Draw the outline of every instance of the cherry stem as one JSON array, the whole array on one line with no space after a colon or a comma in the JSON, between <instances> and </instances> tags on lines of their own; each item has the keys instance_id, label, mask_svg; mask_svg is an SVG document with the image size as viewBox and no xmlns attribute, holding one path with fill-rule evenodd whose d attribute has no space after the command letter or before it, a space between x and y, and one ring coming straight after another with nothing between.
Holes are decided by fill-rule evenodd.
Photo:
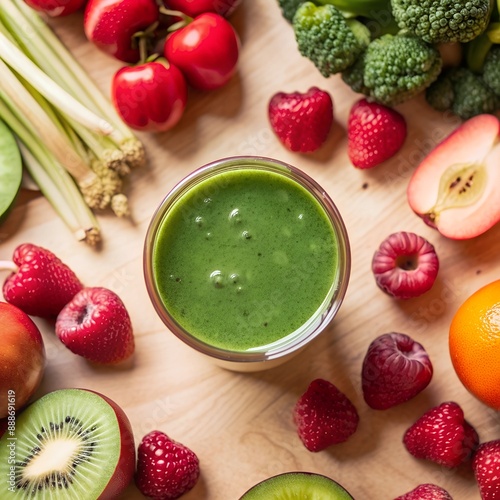
<instances>
[{"instance_id":1,"label":"cherry stem","mask_svg":"<svg viewBox=\"0 0 500 500\"><path fill-rule=\"evenodd\" d=\"M177 17L181 19L181 21L175 23L168 28L168 31L174 31L181 28L185 26L194 20L192 17L180 11L166 8L164 6L160 6L159 9L160 13L168 16Z\"/></svg>"},{"instance_id":2,"label":"cherry stem","mask_svg":"<svg viewBox=\"0 0 500 500\"><path fill-rule=\"evenodd\" d=\"M14 262L10 261L4 261L0 260L0 271L8 271L17 272L18 268L19 269L17 265Z\"/></svg>"}]
</instances>

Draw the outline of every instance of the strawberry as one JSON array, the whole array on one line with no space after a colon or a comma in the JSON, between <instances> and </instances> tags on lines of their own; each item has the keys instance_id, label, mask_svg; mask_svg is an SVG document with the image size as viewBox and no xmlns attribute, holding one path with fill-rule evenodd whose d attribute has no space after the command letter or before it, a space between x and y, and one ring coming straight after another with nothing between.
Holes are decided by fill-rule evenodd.
<instances>
[{"instance_id":1,"label":"strawberry","mask_svg":"<svg viewBox=\"0 0 500 500\"><path fill-rule=\"evenodd\" d=\"M348 139L348 155L353 165L358 168L365 169L374 167L389 159L397 153L403 145L407 134L406 120L399 112L384 105L374 102L370 102L366 99L361 99L352 106L348 119L347 133Z\"/></svg>"},{"instance_id":2,"label":"strawberry","mask_svg":"<svg viewBox=\"0 0 500 500\"><path fill-rule=\"evenodd\" d=\"M414 233L402 231L389 235L380 245L372 258L372 269L377 285L387 294L397 299L409 299L417 297L430 290L433 286L439 270L439 260L433 245L422 237Z\"/></svg>"},{"instance_id":3,"label":"strawberry","mask_svg":"<svg viewBox=\"0 0 500 500\"><path fill-rule=\"evenodd\" d=\"M406 432L403 438L403 442L407 450L416 458L429 460L446 467L453 468L467 461L479 443L479 439L476 431L464 418L464 412L456 402L445 402L432 408L423 414Z\"/></svg>"},{"instance_id":4,"label":"strawberry","mask_svg":"<svg viewBox=\"0 0 500 500\"><path fill-rule=\"evenodd\" d=\"M29 243L18 245L13 254L13 262L7 263L13 271L6 279L3 285L3 294L6 301L22 310L26 314L54 320L62 309L83 286L73 271L49 250Z\"/></svg>"},{"instance_id":5,"label":"strawberry","mask_svg":"<svg viewBox=\"0 0 500 500\"><path fill-rule=\"evenodd\" d=\"M338 388L328 381L321 379L316 379L311 382L306 392L300 397L295 406L293 416L299 437L308 451L318 452L332 445L346 441L357 429L359 418L358 412L346 395L340 392Z\"/></svg>"},{"instance_id":6,"label":"strawberry","mask_svg":"<svg viewBox=\"0 0 500 500\"><path fill-rule=\"evenodd\" d=\"M477 449L473 459L472 465L474 473L480 492L482 500L496 500L500 499L500 439L481 443Z\"/></svg>"},{"instance_id":7,"label":"strawberry","mask_svg":"<svg viewBox=\"0 0 500 500\"><path fill-rule=\"evenodd\" d=\"M182 444L171 439L163 432L155 430L144 436L138 448L138 454L137 469L135 479L136 485L143 495L158 500L176 499L193 488L198 480L200 472L198 458L194 452Z\"/></svg>"},{"instance_id":8,"label":"strawberry","mask_svg":"<svg viewBox=\"0 0 500 500\"><path fill-rule=\"evenodd\" d=\"M405 334L393 332L381 335L372 341L365 356L362 367L362 388L365 401L372 408L381 410L389 408L407 401L417 395L430 383L433 373L433 368L428 355L423 346Z\"/></svg>"},{"instance_id":9,"label":"strawberry","mask_svg":"<svg viewBox=\"0 0 500 500\"><path fill-rule=\"evenodd\" d=\"M427 483L425 484L421 484L411 491L401 496L399 496L394 500L453 500L450 494L444 489L436 485Z\"/></svg>"},{"instance_id":10,"label":"strawberry","mask_svg":"<svg viewBox=\"0 0 500 500\"><path fill-rule=\"evenodd\" d=\"M89 288L87 287L78 292L74 297L62 310L56 319L55 330L56 334L69 350L95 363L110 364L120 362L132 355L134 351L134 337L130 317L122 301L115 293L108 289L100 287Z\"/></svg>"},{"instance_id":11,"label":"strawberry","mask_svg":"<svg viewBox=\"0 0 500 500\"><path fill-rule=\"evenodd\" d=\"M276 135L286 148L294 152L309 153L316 151L326 140L332 127L334 116L332 99L329 93L313 86L306 93L296 92L290 93L278 92L270 100L268 108L268 114L271 125Z\"/></svg>"}]
</instances>

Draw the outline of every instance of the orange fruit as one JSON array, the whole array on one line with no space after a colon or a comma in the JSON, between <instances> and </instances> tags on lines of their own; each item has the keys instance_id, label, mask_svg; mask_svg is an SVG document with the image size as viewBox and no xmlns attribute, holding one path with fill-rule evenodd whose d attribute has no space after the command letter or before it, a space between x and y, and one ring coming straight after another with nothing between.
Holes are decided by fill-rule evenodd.
<instances>
[{"instance_id":1,"label":"orange fruit","mask_svg":"<svg viewBox=\"0 0 500 500\"><path fill-rule=\"evenodd\" d=\"M500 279L481 288L474 293L460 306L452 320L449 332L449 348L452 364L459 378L468 391L481 401L492 408L500 411Z\"/></svg>"}]
</instances>

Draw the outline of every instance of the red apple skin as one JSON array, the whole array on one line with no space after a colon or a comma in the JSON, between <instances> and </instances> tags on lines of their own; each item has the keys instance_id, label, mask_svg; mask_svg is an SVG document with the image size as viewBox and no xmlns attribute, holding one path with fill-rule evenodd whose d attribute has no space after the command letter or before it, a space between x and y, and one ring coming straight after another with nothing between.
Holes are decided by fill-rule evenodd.
<instances>
[{"instance_id":1,"label":"red apple skin","mask_svg":"<svg viewBox=\"0 0 500 500\"><path fill-rule=\"evenodd\" d=\"M114 474L106 487L97 500L109 500L116 499L127 487L132 482L135 471L136 459L135 443L131 424L127 416L121 407L115 402L106 396L95 391L90 391L102 398L112 407L115 412L120 431L121 439L121 448L120 457Z\"/></svg>"},{"instance_id":2,"label":"red apple skin","mask_svg":"<svg viewBox=\"0 0 500 500\"><path fill-rule=\"evenodd\" d=\"M44 344L39 329L29 316L18 308L5 302L0 302L0 393L0 418L5 418L8 414L9 391L14 391L15 397L15 411L19 410L25 406L40 384L44 374L46 359Z\"/></svg>"}]
</instances>

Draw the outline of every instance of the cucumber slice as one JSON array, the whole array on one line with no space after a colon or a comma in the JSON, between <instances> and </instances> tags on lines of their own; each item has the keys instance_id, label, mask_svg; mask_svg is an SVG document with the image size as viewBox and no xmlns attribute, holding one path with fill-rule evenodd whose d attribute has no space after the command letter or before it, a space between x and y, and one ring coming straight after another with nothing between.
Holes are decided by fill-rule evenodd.
<instances>
[{"instance_id":1,"label":"cucumber slice","mask_svg":"<svg viewBox=\"0 0 500 500\"><path fill-rule=\"evenodd\" d=\"M22 178L22 158L16 141L12 133L5 123L0 120L0 224L4 219L13 205L21 186Z\"/></svg>"},{"instance_id":2,"label":"cucumber slice","mask_svg":"<svg viewBox=\"0 0 500 500\"><path fill-rule=\"evenodd\" d=\"M323 475L307 472L287 472L267 479L259 483L246 492L239 500L354 500L352 496L337 482Z\"/></svg>"}]
</instances>

